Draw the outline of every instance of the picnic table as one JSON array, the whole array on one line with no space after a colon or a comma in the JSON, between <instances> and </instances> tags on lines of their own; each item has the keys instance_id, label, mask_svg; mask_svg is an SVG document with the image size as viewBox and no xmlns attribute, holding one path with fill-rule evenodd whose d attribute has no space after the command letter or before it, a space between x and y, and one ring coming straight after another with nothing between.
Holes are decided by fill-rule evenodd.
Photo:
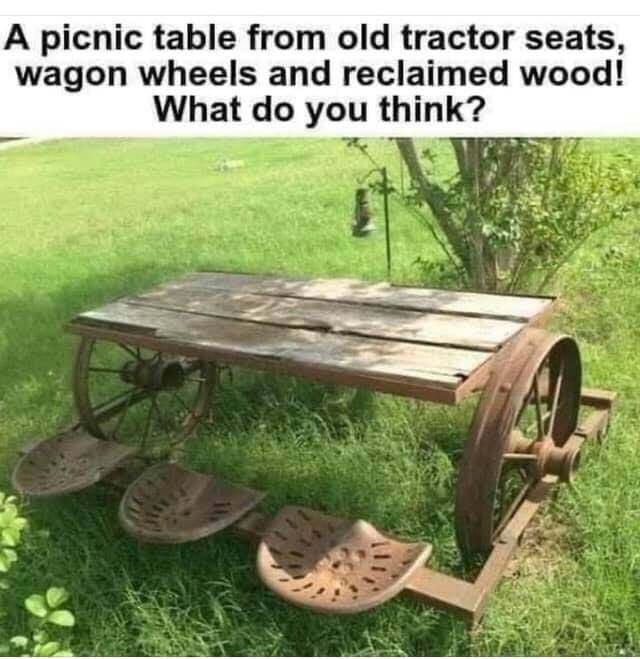
<instances>
[{"instance_id":1,"label":"picnic table","mask_svg":"<svg viewBox=\"0 0 640 659\"><path fill-rule=\"evenodd\" d=\"M148 448L163 430L172 436L170 447L176 450L207 419L222 367L238 366L454 406L473 394L480 396L460 464L456 495L455 522L458 545L464 555L485 555L485 565L472 583L424 567L432 549L427 543L405 543L383 534L362 520L353 522L291 505L270 520L253 509L266 494L182 468L178 458L146 468L128 486L120 507L120 522L133 535L148 542L182 542L204 537L230 526L259 542L258 569L265 584L290 602L319 610L347 613L368 609L405 590L430 603L458 613L473 624L479 618L522 533L553 484L575 478L583 440L605 435L615 394L582 388L582 368L577 343L570 337L541 329L554 311L555 297L477 293L392 285L345 278L304 278L220 272L197 272L138 295L127 296L76 316L66 328L80 339L74 363L73 392L80 423L28 452L17 466L13 480L21 491L42 496L76 491L105 479L109 480ZM130 444L131 436L140 442L135 450Z\"/></svg>"},{"instance_id":2,"label":"picnic table","mask_svg":"<svg viewBox=\"0 0 640 659\"><path fill-rule=\"evenodd\" d=\"M299 376L330 383L354 386L453 405L484 385L493 356L527 326L539 324L548 318L555 301L553 297L511 296L392 286L386 283L371 283L350 279L293 279L274 276L205 272L163 285L142 295L128 297L75 317L68 329L79 335L114 340L216 362L240 365Z\"/></svg>"}]
</instances>

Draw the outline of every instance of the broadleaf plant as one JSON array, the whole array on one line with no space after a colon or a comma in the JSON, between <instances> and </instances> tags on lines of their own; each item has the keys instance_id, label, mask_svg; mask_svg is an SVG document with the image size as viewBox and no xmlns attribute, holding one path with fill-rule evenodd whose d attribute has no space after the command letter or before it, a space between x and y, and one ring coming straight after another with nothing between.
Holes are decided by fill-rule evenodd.
<instances>
[{"instance_id":1,"label":"broadleaf plant","mask_svg":"<svg viewBox=\"0 0 640 659\"><path fill-rule=\"evenodd\" d=\"M69 647L68 634L63 638L51 638L49 630L55 630L61 633L64 628L72 628L75 624L75 615L67 608L59 608L70 600L70 594L62 587L51 587L43 594L37 593L31 595L24 600L24 606L30 617L29 622L32 632L30 636L20 634L12 637L5 643L0 642L0 654L10 656L60 657L73 655ZM8 574L13 566L18 560L18 548L22 539L22 533L28 526L27 521L20 513L15 496L6 496L0 491L0 573ZM0 591L11 592L11 584L8 577L0 579Z\"/></svg>"}]
</instances>

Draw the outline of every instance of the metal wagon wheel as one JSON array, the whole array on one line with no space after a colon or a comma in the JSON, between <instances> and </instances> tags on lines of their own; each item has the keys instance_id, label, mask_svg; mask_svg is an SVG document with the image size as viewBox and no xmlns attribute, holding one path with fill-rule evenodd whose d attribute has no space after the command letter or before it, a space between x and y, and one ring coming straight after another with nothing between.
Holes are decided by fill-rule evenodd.
<instances>
[{"instance_id":1,"label":"metal wagon wheel","mask_svg":"<svg viewBox=\"0 0 640 659\"><path fill-rule=\"evenodd\" d=\"M217 381L217 369L215 364L113 342L82 338L78 345L73 368L73 395L81 423L87 431L99 438L124 441L131 439L139 442L141 451L147 447L149 440L169 440L169 446L179 445L208 414L213 389Z\"/></svg>"},{"instance_id":2,"label":"metal wagon wheel","mask_svg":"<svg viewBox=\"0 0 640 659\"><path fill-rule=\"evenodd\" d=\"M562 448L577 427L580 403L581 379L581 360L576 342L568 336L551 334L543 330L530 328L520 334L512 346L497 357L493 372L478 404L464 451L457 483L455 516L457 540L460 549L465 556L487 553L534 483L548 473L555 474L565 481L571 480L578 466L579 452Z\"/></svg>"}]
</instances>

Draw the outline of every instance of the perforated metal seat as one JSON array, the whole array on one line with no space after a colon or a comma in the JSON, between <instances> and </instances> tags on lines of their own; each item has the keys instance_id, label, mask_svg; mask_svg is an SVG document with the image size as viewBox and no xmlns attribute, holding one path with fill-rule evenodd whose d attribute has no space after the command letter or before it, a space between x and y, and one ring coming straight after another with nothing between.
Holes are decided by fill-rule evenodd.
<instances>
[{"instance_id":1,"label":"perforated metal seat","mask_svg":"<svg viewBox=\"0 0 640 659\"><path fill-rule=\"evenodd\" d=\"M119 513L120 522L126 531L142 541L157 543L179 543L201 539L228 527L257 505L264 497L266 493L230 485L213 476L186 470L175 464L166 463L153 466L141 474L128 488L121 501Z\"/></svg>"},{"instance_id":2,"label":"perforated metal seat","mask_svg":"<svg viewBox=\"0 0 640 659\"><path fill-rule=\"evenodd\" d=\"M323 612L344 614L360 612L377 606L398 594L415 571L421 567L431 554L432 545L421 543L404 543L386 537L366 522L345 520L300 507L286 507L280 511L269 526L258 549L257 565L259 574L264 584L285 600L297 605Z\"/></svg>"},{"instance_id":3,"label":"perforated metal seat","mask_svg":"<svg viewBox=\"0 0 640 659\"><path fill-rule=\"evenodd\" d=\"M61 495L79 491L91 486L100 481L136 453L136 449L112 441L100 440L82 431L72 431L45 440L39 443L20 459L14 470L12 478L14 487L23 494L36 497Z\"/></svg>"}]
</instances>

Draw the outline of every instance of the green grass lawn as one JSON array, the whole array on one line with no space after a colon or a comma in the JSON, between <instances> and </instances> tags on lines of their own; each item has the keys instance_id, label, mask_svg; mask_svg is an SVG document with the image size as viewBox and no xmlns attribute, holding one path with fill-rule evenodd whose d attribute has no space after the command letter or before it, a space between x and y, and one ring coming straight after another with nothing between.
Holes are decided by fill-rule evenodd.
<instances>
[{"instance_id":1,"label":"green grass lawn","mask_svg":"<svg viewBox=\"0 0 640 659\"><path fill-rule=\"evenodd\" d=\"M608 444L589 447L578 482L547 506L512 570L497 591L481 630L471 637L457 620L400 598L372 612L347 618L321 616L285 605L261 586L254 569L255 550L225 534L178 547L142 546L125 535L116 522L117 499L100 488L60 500L31 503L26 510L32 525L11 578L15 588L3 596L0 632L5 638L25 628L20 602L31 593L56 584L70 589L78 623L71 643L77 655L234 654L334 655L345 654L640 654L640 459L636 451L640 418L640 260L640 217L594 235L554 285L566 299L555 326L576 336L582 348L587 384L619 391L621 399ZM368 163L338 140L69 140L0 152L0 431L2 439L2 486L6 489L17 449L27 438L48 436L73 418L69 372L73 344L61 325L76 313L198 268L311 275L347 275L376 280L386 277L383 231L368 240L352 240L349 229L354 184L369 171ZM270 492L265 507L273 511L286 502L305 504L339 514L362 517L384 529L434 543L434 566L460 574L461 567L454 544L452 518L456 467L472 409L468 406L453 410L380 395L364 400L351 392L240 371L232 382L225 379L216 399L216 425L187 456L191 465ZM394 206L392 223L395 282L418 282L417 257L440 259L437 249L413 217ZM640 161L640 140L605 140L589 144L605 158L623 152ZM376 142L371 148L397 179L399 161L391 142ZM244 167L220 173L215 163L227 158L244 161Z\"/></svg>"}]
</instances>

